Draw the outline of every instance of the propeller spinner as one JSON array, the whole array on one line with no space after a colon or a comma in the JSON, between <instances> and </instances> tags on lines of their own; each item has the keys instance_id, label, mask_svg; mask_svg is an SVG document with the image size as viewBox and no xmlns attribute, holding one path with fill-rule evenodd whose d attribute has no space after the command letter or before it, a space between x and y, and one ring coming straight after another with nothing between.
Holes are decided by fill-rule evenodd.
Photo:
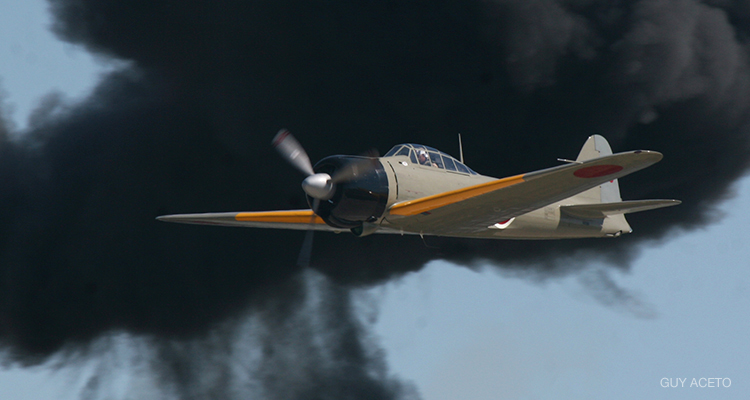
<instances>
[{"instance_id":1,"label":"propeller spinner","mask_svg":"<svg viewBox=\"0 0 750 400\"><path fill-rule=\"evenodd\" d=\"M311 197L318 200L328 200L332 198L335 190L334 183L330 175L323 173L315 173L309 158L307 154L300 144L291 134L287 129L281 129L272 140L273 145L281 155L286 160L307 176L302 183L303 190Z\"/></svg>"},{"instance_id":2,"label":"propeller spinner","mask_svg":"<svg viewBox=\"0 0 750 400\"><path fill-rule=\"evenodd\" d=\"M327 171L316 173L306 152L288 130L282 129L274 136L272 143L283 158L306 176L302 183L302 187L307 196L313 211L310 224L296 265L303 267L309 266L312 249L313 233L315 229L315 215L319 216L329 225L344 228L351 228L353 232L359 236L365 222L370 223L383 213L388 196L388 183L382 165L372 158L378 155L369 154L365 156L332 156L321 160L319 170ZM337 188L341 193L337 194Z\"/></svg>"}]
</instances>

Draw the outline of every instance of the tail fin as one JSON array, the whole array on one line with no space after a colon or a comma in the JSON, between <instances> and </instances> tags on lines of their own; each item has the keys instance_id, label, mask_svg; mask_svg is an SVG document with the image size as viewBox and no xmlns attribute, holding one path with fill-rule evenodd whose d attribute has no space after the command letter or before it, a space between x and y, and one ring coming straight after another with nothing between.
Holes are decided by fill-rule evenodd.
<instances>
[{"instance_id":1,"label":"tail fin","mask_svg":"<svg viewBox=\"0 0 750 400\"><path fill-rule=\"evenodd\" d=\"M594 203L603 203L620 202L621 198L618 181L616 179L582 193L577 196L583 197L581 202ZM606 139L599 135L592 135L587 140L581 150L576 160L579 162L614 154L613 153L610 146Z\"/></svg>"},{"instance_id":2,"label":"tail fin","mask_svg":"<svg viewBox=\"0 0 750 400\"><path fill-rule=\"evenodd\" d=\"M679 200L644 200L623 202L621 198L618 181L616 179L581 193L568 199L572 204L560 206L561 213L569 218L588 220L601 220L603 231L612 236L617 236L621 233L628 233L632 231L624 216L624 214L671 206L680 204ZM599 135L592 135L587 140L581 150L576 161L580 162L613 154L610 146L606 139Z\"/></svg>"}]
</instances>

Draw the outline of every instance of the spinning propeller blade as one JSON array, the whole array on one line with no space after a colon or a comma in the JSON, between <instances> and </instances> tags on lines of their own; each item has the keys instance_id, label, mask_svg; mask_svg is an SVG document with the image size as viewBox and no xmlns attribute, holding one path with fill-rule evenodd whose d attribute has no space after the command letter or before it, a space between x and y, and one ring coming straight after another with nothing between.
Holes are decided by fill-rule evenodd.
<instances>
[{"instance_id":1,"label":"spinning propeller blade","mask_svg":"<svg viewBox=\"0 0 750 400\"><path fill-rule=\"evenodd\" d=\"M272 144L281 155L285 159L291 164L306 175L307 177L302 184L303 189L313 200L312 208L313 214L310 221L310 226L306 233L297 262L297 266L304 268L309 266L312 253L313 244L314 228L316 213L321 199L327 200L333 195L333 185L331 181L331 177L327 174L322 173L316 174L308 156L304 149L288 130L282 129L273 137Z\"/></svg>"},{"instance_id":2,"label":"spinning propeller blade","mask_svg":"<svg viewBox=\"0 0 750 400\"><path fill-rule=\"evenodd\" d=\"M315 218L315 214L313 214L312 218L311 216L310 226L305 235L297 262L297 266L302 268L306 268L310 266L311 255L312 255L314 230ZM320 200L314 198L313 203L313 212L316 213Z\"/></svg>"},{"instance_id":3,"label":"spinning propeller blade","mask_svg":"<svg viewBox=\"0 0 750 400\"><path fill-rule=\"evenodd\" d=\"M335 192L335 184L349 181L368 172L373 169L373 157L378 157L377 152L369 151L360 159L348 162L331 176L325 173L315 173L309 158L304 149L288 130L282 129L273 137L272 144L284 159L307 176L302 183L303 191L313 199L312 206L313 214L298 257L297 266L304 268L309 266L312 253L315 218L321 200L328 200L332 198Z\"/></svg>"},{"instance_id":4,"label":"spinning propeller blade","mask_svg":"<svg viewBox=\"0 0 750 400\"><path fill-rule=\"evenodd\" d=\"M307 154L300 144L291 134L288 130L282 129L273 138L272 143L278 152L290 163L306 175L314 175L313 167Z\"/></svg>"}]
</instances>

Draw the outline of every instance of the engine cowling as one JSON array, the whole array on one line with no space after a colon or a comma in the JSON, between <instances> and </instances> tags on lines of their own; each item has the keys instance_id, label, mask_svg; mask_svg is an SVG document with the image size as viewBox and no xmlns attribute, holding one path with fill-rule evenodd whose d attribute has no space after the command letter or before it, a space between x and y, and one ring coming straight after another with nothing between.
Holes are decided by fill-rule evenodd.
<instances>
[{"instance_id":1,"label":"engine cowling","mask_svg":"<svg viewBox=\"0 0 750 400\"><path fill-rule=\"evenodd\" d=\"M314 167L316 173L326 173L333 177L341 168L349 168L353 162L359 167L345 180L335 184L333 196L328 200L320 201L316 212L328 225L339 228L349 229L362 227L364 223L371 223L379 219L385 211L389 194L388 179L382 163L376 158L372 158L353 156L330 156L319 161ZM313 197L307 196L308 202L312 208Z\"/></svg>"}]
</instances>

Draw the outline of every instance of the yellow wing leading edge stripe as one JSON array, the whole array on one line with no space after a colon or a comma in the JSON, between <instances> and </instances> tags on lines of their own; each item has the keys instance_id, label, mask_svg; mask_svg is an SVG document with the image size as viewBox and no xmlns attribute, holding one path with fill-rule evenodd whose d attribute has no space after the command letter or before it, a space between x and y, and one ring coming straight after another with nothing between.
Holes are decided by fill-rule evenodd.
<instances>
[{"instance_id":1,"label":"yellow wing leading edge stripe","mask_svg":"<svg viewBox=\"0 0 750 400\"><path fill-rule=\"evenodd\" d=\"M390 215L410 216L415 215L470 198L524 182L524 177L528 174L522 174L513 176L472 186L413 200L395 204L389 210Z\"/></svg>"},{"instance_id":2,"label":"yellow wing leading edge stripe","mask_svg":"<svg viewBox=\"0 0 750 400\"><path fill-rule=\"evenodd\" d=\"M285 223L308 224L312 222L316 224L326 224L317 214L312 221L313 214L312 210L292 210L290 211L279 211L257 212L241 212L236 214L235 220L239 222L266 222Z\"/></svg>"},{"instance_id":3,"label":"yellow wing leading edge stripe","mask_svg":"<svg viewBox=\"0 0 750 400\"><path fill-rule=\"evenodd\" d=\"M318 230L323 227L328 227L322 219L316 215L314 216L312 210L280 210L278 211L242 212L208 213L188 214L178 214L159 216L157 220L168 222L205 225L236 226L243 226L269 228L284 228L285 225L290 229L297 229L301 230L308 229L311 225L315 225ZM331 230L337 230L332 227Z\"/></svg>"},{"instance_id":4,"label":"yellow wing leading edge stripe","mask_svg":"<svg viewBox=\"0 0 750 400\"><path fill-rule=\"evenodd\" d=\"M541 206L547 201L553 202L588 189L604 182L624 176L658 162L662 157L661 153L651 151L637 150L636 151L614 154L579 163L562 165L505 178L448 192L395 204L389 210L390 215L405 216L414 216L513 186L526 182L537 181L536 185L530 186L527 195L543 201L531 201L526 205ZM511 205L506 204L506 208L519 208L518 201Z\"/></svg>"}]
</instances>

